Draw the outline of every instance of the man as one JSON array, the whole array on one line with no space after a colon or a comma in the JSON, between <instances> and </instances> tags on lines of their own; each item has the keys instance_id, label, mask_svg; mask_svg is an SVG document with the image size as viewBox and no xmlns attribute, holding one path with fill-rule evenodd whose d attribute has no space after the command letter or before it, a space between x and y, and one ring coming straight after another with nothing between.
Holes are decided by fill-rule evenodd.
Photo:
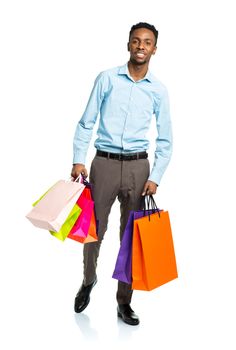
<instances>
[{"instance_id":1,"label":"man","mask_svg":"<svg viewBox=\"0 0 236 350\"><path fill-rule=\"evenodd\" d=\"M139 23L131 27L129 35L128 50L130 54L130 58L127 64L100 73L97 77L85 111L77 126L74 138L74 157L71 175L75 178L80 174L88 176L85 164L86 155L95 122L100 112L100 117L95 146L97 151L91 165L90 174L90 180L92 184L97 218L99 222L98 242L84 244L84 279L75 299L75 312L82 312L87 306L90 300L90 293L97 281L96 270L97 260L102 239L107 228L108 218L112 205L117 197L120 203L120 240L127 222L130 210L139 210L142 195L155 194L158 185L171 157L172 147L172 141L171 124L169 110L168 94L164 85L152 75L148 69L150 59L156 53L158 32L153 25L146 23ZM117 300L118 304L117 311L119 317L126 323L132 325L139 325L139 319L130 306L132 294L131 285L118 281ZM149 142L145 136L149 128L153 114L155 115L158 134L156 141L157 145L153 167L150 174L146 150L148 149Z\"/></svg>"}]
</instances>

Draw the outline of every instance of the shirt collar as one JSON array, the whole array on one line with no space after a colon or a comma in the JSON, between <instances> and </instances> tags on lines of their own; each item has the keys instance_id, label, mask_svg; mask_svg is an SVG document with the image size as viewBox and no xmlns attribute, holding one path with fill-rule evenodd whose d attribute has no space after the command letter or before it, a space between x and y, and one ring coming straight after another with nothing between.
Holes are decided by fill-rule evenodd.
<instances>
[{"instance_id":1,"label":"shirt collar","mask_svg":"<svg viewBox=\"0 0 236 350\"><path fill-rule=\"evenodd\" d=\"M128 77L133 81L132 77L130 75L128 68L128 64L126 63L125 65L121 66L120 67L118 71L118 74L121 75L126 75ZM153 80L151 72L148 70L144 78L143 78L139 81L146 80L147 80L152 83L155 80Z\"/></svg>"}]
</instances>

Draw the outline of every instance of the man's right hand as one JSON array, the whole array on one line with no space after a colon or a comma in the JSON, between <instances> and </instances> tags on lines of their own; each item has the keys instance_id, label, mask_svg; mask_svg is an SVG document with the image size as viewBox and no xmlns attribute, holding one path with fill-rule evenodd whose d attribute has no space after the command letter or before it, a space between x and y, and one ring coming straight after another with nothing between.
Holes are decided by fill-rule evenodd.
<instances>
[{"instance_id":1,"label":"man's right hand","mask_svg":"<svg viewBox=\"0 0 236 350\"><path fill-rule=\"evenodd\" d=\"M83 164L77 163L79 164L73 164L73 169L72 167L71 175L74 179L74 180L81 174L86 178L88 175L87 169L86 169L84 164Z\"/></svg>"}]
</instances>

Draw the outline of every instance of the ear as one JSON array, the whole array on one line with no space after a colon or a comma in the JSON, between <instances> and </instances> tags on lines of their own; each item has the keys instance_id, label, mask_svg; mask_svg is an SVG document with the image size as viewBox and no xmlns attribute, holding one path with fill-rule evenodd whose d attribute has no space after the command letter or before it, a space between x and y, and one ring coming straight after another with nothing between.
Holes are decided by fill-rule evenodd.
<instances>
[{"instance_id":1,"label":"ear","mask_svg":"<svg viewBox=\"0 0 236 350\"><path fill-rule=\"evenodd\" d=\"M127 50L130 51L129 45L129 41L127 44Z\"/></svg>"},{"instance_id":2,"label":"ear","mask_svg":"<svg viewBox=\"0 0 236 350\"><path fill-rule=\"evenodd\" d=\"M155 54L157 50L157 47L155 47L153 51L152 55L156 55Z\"/></svg>"}]
</instances>

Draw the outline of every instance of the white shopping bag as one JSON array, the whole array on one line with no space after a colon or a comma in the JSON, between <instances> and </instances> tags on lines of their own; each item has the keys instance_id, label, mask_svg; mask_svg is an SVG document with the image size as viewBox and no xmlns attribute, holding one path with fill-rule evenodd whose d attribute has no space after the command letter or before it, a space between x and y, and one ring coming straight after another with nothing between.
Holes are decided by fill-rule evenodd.
<instances>
[{"instance_id":1,"label":"white shopping bag","mask_svg":"<svg viewBox=\"0 0 236 350\"><path fill-rule=\"evenodd\" d=\"M55 185L53 185L26 216L31 222L35 226L43 229L50 230L58 232L65 221L83 191L85 187L83 183L72 181L59 180Z\"/></svg>"}]
</instances>

